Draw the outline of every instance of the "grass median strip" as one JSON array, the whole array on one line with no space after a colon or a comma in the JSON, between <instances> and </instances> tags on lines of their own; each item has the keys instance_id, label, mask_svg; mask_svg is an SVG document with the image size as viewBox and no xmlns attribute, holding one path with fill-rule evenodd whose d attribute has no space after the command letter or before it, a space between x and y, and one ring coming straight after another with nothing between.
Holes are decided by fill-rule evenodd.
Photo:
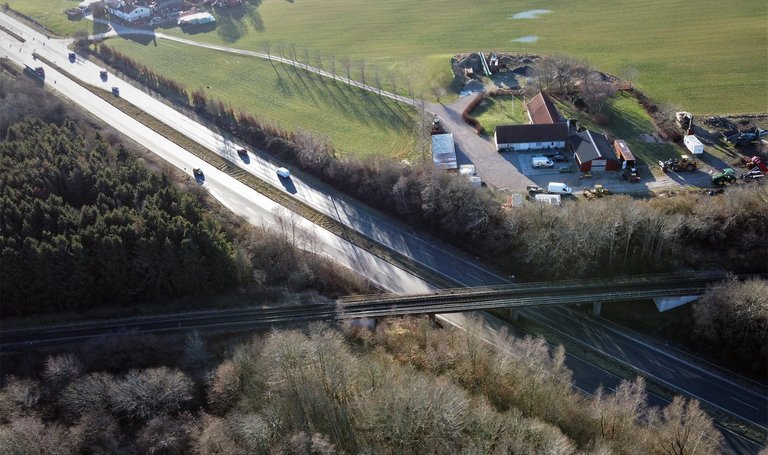
<instances>
[{"instance_id":1,"label":"grass median strip","mask_svg":"<svg viewBox=\"0 0 768 455\"><path fill-rule=\"evenodd\" d=\"M288 195L266 182L244 171L233 163L190 139L166 124L125 100L71 76L72 80L164 137L255 190L272 200L340 237L382 259L413 274L419 278L439 287L456 287L456 283L439 273L422 267L414 260L396 251L382 245L302 202ZM69 75L69 72L48 59L37 55L38 59L63 74Z\"/></svg>"},{"instance_id":2,"label":"grass median strip","mask_svg":"<svg viewBox=\"0 0 768 455\"><path fill-rule=\"evenodd\" d=\"M0 30L1 30L19 41L23 43L27 41L23 37L4 26L0 24Z\"/></svg>"}]
</instances>

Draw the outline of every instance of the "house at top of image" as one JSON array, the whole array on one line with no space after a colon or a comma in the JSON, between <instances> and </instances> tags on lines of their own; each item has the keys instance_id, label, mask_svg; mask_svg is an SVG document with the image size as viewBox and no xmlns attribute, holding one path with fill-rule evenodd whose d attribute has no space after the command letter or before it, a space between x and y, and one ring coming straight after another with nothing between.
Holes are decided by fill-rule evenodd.
<instances>
[{"instance_id":1,"label":"house at top of image","mask_svg":"<svg viewBox=\"0 0 768 455\"><path fill-rule=\"evenodd\" d=\"M498 151L515 150L565 149L568 144L569 131L567 124L563 121L554 104L546 94L540 92L525 105L531 123L524 125L505 125L497 126L494 133L494 140Z\"/></svg>"},{"instance_id":2,"label":"house at top of image","mask_svg":"<svg viewBox=\"0 0 768 455\"><path fill-rule=\"evenodd\" d=\"M122 2L116 6L107 6L106 8L111 15L129 22L135 22L140 20L149 18L152 14L149 7L133 4L128 4Z\"/></svg>"},{"instance_id":3,"label":"house at top of image","mask_svg":"<svg viewBox=\"0 0 768 455\"><path fill-rule=\"evenodd\" d=\"M530 150L553 149L563 149L567 147L569 131L566 123L553 123L551 124L507 125L497 126L494 133L494 141L499 152L507 150Z\"/></svg>"},{"instance_id":4,"label":"house at top of image","mask_svg":"<svg viewBox=\"0 0 768 455\"><path fill-rule=\"evenodd\" d=\"M540 92L526 104L526 108L531 124L550 124L559 123L563 121L554 104L548 96L542 92Z\"/></svg>"},{"instance_id":5,"label":"house at top of image","mask_svg":"<svg viewBox=\"0 0 768 455\"><path fill-rule=\"evenodd\" d=\"M616 151L610 142L603 134L589 130L585 130L574 134L570 137L570 141L579 170L583 172L592 171L608 171L619 170L620 163L616 156Z\"/></svg>"}]
</instances>

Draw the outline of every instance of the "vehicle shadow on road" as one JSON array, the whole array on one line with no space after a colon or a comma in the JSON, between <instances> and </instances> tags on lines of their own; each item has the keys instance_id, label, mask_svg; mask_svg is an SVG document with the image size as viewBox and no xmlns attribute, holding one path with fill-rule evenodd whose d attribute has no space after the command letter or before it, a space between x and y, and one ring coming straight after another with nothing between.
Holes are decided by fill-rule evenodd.
<instances>
[{"instance_id":1,"label":"vehicle shadow on road","mask_svg":"<svg viewBox=\"0 0 768 455\"><path fill-rule=\"evenodd\" d=\"M295 194L297 193L297 189L295 185L290 177L286 178L280 178L280 181L283 186L287 192L291 194Z\"/></svg>"}]
</instances>

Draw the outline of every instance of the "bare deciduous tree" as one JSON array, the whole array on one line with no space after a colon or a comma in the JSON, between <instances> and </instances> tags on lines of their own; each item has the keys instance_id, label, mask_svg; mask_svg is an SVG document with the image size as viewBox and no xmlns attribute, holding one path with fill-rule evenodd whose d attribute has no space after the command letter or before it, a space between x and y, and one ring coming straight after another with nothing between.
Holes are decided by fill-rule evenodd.
<instances>
[{"instance_id":1,"label":"bare deciduous tree","mask_svg":"<svg viewBox=\"0 0 768 455\"><path fill-rule=\"evenodd\" d=\"M114 378L106 373L101 372L97 373L91 373L76 380L69 385L59 396L59 405L65 418L75 420L87 414L94 415L98 415L108 413L109 407L109 396L111 388L114 386Z\"/></svg>"},{"instance_id":2,"label":"bare deciduous tree","mask_svg":"<svg viewBox=\"0 0 768 455\"><path fill-rule=\"evenodd\" d=\"M182 358L182 365L191 375L197 379L204 377L209 367L212 357L207 347L206 343L200 336L196 329L191 333L187 334L185 341L183 357Z\"/></svg>"},{"instance_id":3,"label":"bare deciduous tree","mask_svg":"<svg viewBox=\"0 0 768 455\"><path fill-rule=\"evenodd\" d=\"M234 363L229 359L220 364L210 378L208 386L208 403L214 413L223 415L230 409L232 409L239 398L241 391L241 380Z\"/></svg>"},{"instance_id":4,"label":"bare deciduous tree","mask_svg":"<svg viewBox=\"0 0 768 455\"><path fill-rule=\"evenodd\" d=\"M344 67L346 75L347 81L351 81L351 64L352 66L351 60L347 57L343 57L342 60L342 66Z\"/></svg>"},{"instance_id":5,"label":"bare deciduous tree","mask_svg":"<svg viewBox=\"0 0 768 455\"><path fill-rule=\"evenodd\" d=\"M606 81L597 73L592 73L584 79L580 88L580 94L583 100L590 108L594 112L602 112L605 106L612 98L616 92L616 88L610 81Z\"/></svg>"},{"instance_id":6,"label":"bare deciduous tree","mask_svg":"<svg viewBox=\"0 0 768 455\"><path fill-rule=\"evenodd\" d=\"M623 75L629 86L629 90L633 89L633 84L637 79L639 75L639 70L635 67L628 67L623 70Z\"/></svg>"},{"instance_id":7,"label":"bare deciduous tree","mask_svg":"<svg viewBox=\"0 0 768 455\"><path fill-rule=\"evenodd\" d=\"M433 95L438 103L441 103L441 98L446 95L447 91L442 87L432 87L431 90L432 95Z\"/></svg>"},{"instance_id":8,"label":"bare deciduous tree","mask_svg":"<svg viewBox=\"0 0 768 455\"><path fill-rule=\"evenodd\" d=\"M40 386L36 381L29 379L21 379L11 376L6 379L6 384L0 393L0 423L4 423L17 416L33 414L40 400L41 396Z\"/></svg>"},{"instance_id":9,"label":"bare deciduous tree","mask_svg":"<svg viewBox=\"0 0 768 455\"><path fill-rule=\"evenodd\" d=\"M117 453L120 439L121 438L119 425L116 419L112 415L101 413L95 413L91 414L86 414L81 417L71 431L76 434L81 443L81 453Z\"/></svg>"},{"instance_id":10,"label":"bare deciduous tree","mask_svg":"<svg viewBox=\"0 0 768 455\"><path fill-rule=\"evenodd\" d=\"M649 420L649 425L655 428L653 440L655 453L670 455L707 455L718 453L722 441L722 437L713 424L712 420L700 407L698 402L694 400L688 401L684 398L678 396L661 412L651 413Z\"/></svg>"},{"instance_id":11,"label":"bare deciduous tree","mask_svg":"<svg viewBox=\"0 0 768 455\"><path fill-rule=\"evenodd\" d=\"M276 69L272 60L271 53L272 48L271 44L267 41L263 43L262 47L264 51L267 55L268 56L268 60L273 69L279 77L279 74Z\"/></svg>"},{"instance_id":12,"label":"bare deciduous tree","mask_svg":"<svg viewBox=\"0 0 768 455\"><path fill-rule=\"evenodd\" d=\"M142 453L151 454L180 454L189 453L190 445L192 438L190 432L191 429L190 424L191 416L187 415L183 415L179 417L172 417L165 415L161 415L152 419L143 427L138 432L136 440L138 446Z\"/></svg>"},{"instance_id":13,"label":"bare deciduous tree","mask_svg":"<svg viewBox=\"0 0 768 455\"><path fill-rule=\"evenodd\" d=\"M64 387L71 381L78 377L83 372L83 366L76 356L70 353L47 357L43 373L43 377L48 385L55 391L57 391Z\"/></svg>"},{"instance_id":14,"label":"bare deciduous tree","mask_svg":"<svg viewBox=\"0 0 768 455\"><path fill-rule=\"evenodd\" d=\"M142 370L132 370L124 378L113 385L110 390L110 404L115 411L129 418L140 420L147 420L163 414L173 414L185 408L192 399L192 381L179 371L165 367Z\"/></svg>"}]
</instances>

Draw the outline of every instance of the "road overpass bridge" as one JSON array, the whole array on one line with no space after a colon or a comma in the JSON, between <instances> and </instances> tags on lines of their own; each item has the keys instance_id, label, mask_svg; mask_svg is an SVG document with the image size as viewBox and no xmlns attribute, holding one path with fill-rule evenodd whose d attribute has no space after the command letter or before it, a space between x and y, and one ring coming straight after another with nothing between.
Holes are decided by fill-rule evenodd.
<instances>
[{"instance_id":1,"label":"road overpass bridge","mask_svg":"<svg viewBox=\"0 0 768 455\"><path fill-rule=\"evenodd\" d=\"M428 313L445 313L508 308L512 316L516 316L516 309L522 307L589 303L593 305L593 312L598 315L603 302L633 301L647 299L658 299L690 301L698 297L713 283L724 279L727 275L718 271L692 274L662 274L561 281L538 282L485 287L444 289L431 294L406 296L398 295L343 296L338 302L341 317L353 314L357 317L376 317L386 315Z\"/></svg>"},{"instance_id":2,"label":"road overpass bridge","mask_svg":"<svg viewBox=\"0 0 768 455\"><path fill-rule=\"evenodd\" d=\"M521 307L591 303L598 306L605 302L631 301L652 298L700 295L712 284L726 277L723 273L646 275L596 279L540 282L477 288L444 289L431 294L406 296L387 294L348 296L337 301L303 305L183 313L120 319L16 330L3 330L0 334L0 349L6 350L77 341L104 334L128 331L160 333L193 330L227 329L236 330L258 329L281 324L420 314L435 314L497 309L509 309L515 316L515 310Z\"/></svg>"}]
</instances>

